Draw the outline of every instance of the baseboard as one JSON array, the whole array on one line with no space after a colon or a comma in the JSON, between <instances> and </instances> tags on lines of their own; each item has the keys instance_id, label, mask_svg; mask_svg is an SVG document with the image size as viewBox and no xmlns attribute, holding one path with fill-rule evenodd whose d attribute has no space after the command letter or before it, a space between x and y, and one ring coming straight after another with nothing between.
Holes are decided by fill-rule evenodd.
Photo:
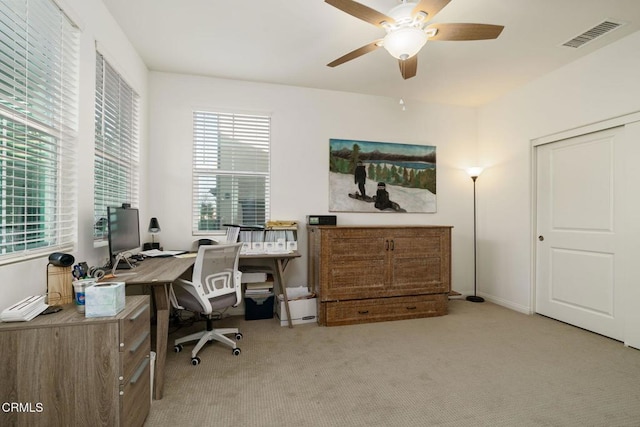
<instances>
[{"instance_id":1,"label":"baseboard","mask_svg":"<svg viewBox=\"0 0 640 427\"><path fill-rule=\"evenodd\" d=\"M525 314L529 315L534 314L530 307L517 304L510 301L495 297L490 295L478 293L478 295L484 298L485 300L512 310Z\"/></svg>"}]
</instances>

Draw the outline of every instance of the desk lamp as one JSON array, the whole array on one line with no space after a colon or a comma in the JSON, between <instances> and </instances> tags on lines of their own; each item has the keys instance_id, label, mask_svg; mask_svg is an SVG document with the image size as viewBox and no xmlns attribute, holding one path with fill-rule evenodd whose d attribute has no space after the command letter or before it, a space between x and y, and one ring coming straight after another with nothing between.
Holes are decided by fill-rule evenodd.
<instances>
[{"instance_id":1,"label":"desk lamp","mask_svg":"<svg viewBox=\"0 0 640 427\"><path fill-rule=\"evenodd\" d=\"M161 231L158 219L155 217L151 217L149 225L148 230L152 235L152 243L145 243L143 249L144 250L156 249L160 249L160 245L159 242L155 242L155 234Z\"/></svg>"}]
</instances>

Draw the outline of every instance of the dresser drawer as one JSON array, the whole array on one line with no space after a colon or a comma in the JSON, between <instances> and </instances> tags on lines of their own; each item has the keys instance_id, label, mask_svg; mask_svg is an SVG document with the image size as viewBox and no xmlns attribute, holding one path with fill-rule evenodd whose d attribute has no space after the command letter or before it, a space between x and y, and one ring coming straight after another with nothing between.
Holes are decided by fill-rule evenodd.
<instances>
[{"instance_id":1,"label":"dresser drawer","mask_svg":"<svg viewBox=\"0 0 640 427\"><path fill-rule=\"evenodd\" d=\"M326 326L332 326L383 321L417 318L447 315L448 297L444 294L437 295L425 295L357 300L324 302L324 315L326 319Z\"/></svg>"}]
</instances>

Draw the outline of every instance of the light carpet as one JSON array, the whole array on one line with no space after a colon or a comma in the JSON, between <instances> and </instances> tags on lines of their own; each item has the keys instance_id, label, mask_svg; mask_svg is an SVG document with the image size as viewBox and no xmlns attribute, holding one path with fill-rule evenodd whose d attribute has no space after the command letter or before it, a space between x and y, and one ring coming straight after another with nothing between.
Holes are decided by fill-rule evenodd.
<instances>
[{"instance_id":1,"label":"light carpet","mask_svg":"<svg viewBox=\"0 0 640 427\"><path fill-rule=\"evenodd\" d=\"M181 353L171 352L173 339L204 327L204 322L171 333L163 399L152 403L146 426L406 426L640 426L640 351L626 347L621 343L539 315L525 315L494 304L451 300L448 315L440 317L336 327L320 327L314 324L281 327L277 319L250 321L232 317L216 322L216 326L238 326L245 337L238 343L243 353L234 358L229 347L214 342L200 351L202 362L198 367L190 364L191 344Z\"/></svg>"}]
</instances>

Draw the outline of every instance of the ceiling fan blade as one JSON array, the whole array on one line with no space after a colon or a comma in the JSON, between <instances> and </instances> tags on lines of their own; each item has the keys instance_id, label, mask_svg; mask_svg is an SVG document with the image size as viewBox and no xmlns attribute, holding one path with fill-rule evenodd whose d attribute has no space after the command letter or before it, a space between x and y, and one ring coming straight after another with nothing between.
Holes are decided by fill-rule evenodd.
<instances>
[{"instance_id":1,"label":"ceiling fan blade","mask_svg":"<svg viewBox=\"0 0 640 427\"><path fill-rule=\"evenodd\" d=\"M424 12L428 15L425 21L427 21L431 19L452 0L421 0L416 6L413 10L412 15L414 16L420 12Z\"/></svg>"},{"instance_id":2,"label":"ceiling fan blade","mask_svg":"<svg viewBox=\"0 0 640 427\"><path fill-rule=\"evenodd\" d=\"M325 0L325 2L357 18L382 28L381 22L385 22L391 24L395 23L395 20L388 16L364 5L352 0Z\"/></svg>"},{"instance_id":3,"label":"ceiling fan blade","mask_svg":"<svg viewBox=\"0 0 640 427\"><path fill-rule=\"evenodd\" d=\"M400 69L402 76L405 80L411 78L415 76L417 72L417 54L405 60L399 60Z\"/></svg>"},{"instance_id":4,"label":"ceiling fan blade","mask_svg":"<svg viewBox=\"0 0 640 427\"><path fill-rule=\"evenodd\" d=\"M354 50L326 65L332 67L334 67L342 64L346 62L359 57L365 54L375 50L381 46L378 45L382 42L382 38L371 43Z\"/></svg>"},{"instance_id":5,"label":"ceiling fan blade","mask_svg":"<svg viewBox=\"0 0 640 427\"><path fill-rule=\"evenodd\" d=\"M485 24L463 23L442 23L440 24L432 24L427 27L427 31L433 29L437 29L437 33L433 36L429 37L429 41L456 41L479 40L496 39L501 33L505 26Z\"/></svg>"}]
</instances>

